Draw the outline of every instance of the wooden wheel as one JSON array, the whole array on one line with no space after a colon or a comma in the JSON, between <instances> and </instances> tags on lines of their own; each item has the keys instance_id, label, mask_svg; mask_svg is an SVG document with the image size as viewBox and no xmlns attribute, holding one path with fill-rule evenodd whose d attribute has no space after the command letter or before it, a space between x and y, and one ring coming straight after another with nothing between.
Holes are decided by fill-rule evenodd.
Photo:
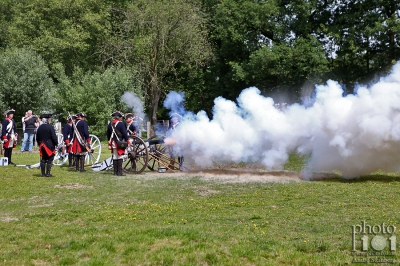
<instances>
[{"instance_id":1,"label":"wooden wheel","mask_svg":"<svg viewBox=\"0 0 400 266\"><path fill-rule=\"evenodd\" d=\"M146 141L149 145L149 159L148 168L153 171L158 170L158 167L165 167L169 170L179 170L179 165L175 158L173 155L172 147L168 146L164 144L163 140L159 140L151 139Z\"/></svg>"},{"instance_id":2,"label":"wooden wheel","mask_svg":"<svg viewBox=\"0 0 400 266\"><path fill-rule=\"evenodd\" d=\"M90 148L91 148L93 152L88 152L85 158L85 165L92 165L98 162L100 158L101 154L101 143L98 137L92 134L89 135L89 136L91 140L90 143Z\"/></svg>"},{"instance_id":3,"label":"wooden wheel","mask_svg":"<svg viewBox=\"0 0 400 266\"><path fill-rule=\"evenodd\" d=\"M54 159L53 164L59 166L65 164L68 159L68 154L64 145L63 136L61 133L56 133L59 145L58 146L56 149L56 153Z\"/></svg>"},{"instance_id":4,"label":"wooden wheel","mask_svg":"<svg viewBox=\"0 0 400 266\"><path fill-rule=\"evenodd\" d=\"M131 145L127 148L127 158L123 163L123 171L130 174L138 174L144 171L148 164L148 158L149 160L148 152L148 148L145 142L141 139L135 136L131 135L129 137Z\"/></svg>"}]
</instances>

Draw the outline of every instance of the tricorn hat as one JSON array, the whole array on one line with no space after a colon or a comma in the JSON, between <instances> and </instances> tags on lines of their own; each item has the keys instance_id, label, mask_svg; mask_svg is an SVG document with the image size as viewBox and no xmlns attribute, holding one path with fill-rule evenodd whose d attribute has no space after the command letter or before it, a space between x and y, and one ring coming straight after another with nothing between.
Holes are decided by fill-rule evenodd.
<instances>
[{"instance_id":1,"label":"tricorn hat","mask_svg":"<svg viewBox=\"0 0 400 266\"><path fill-rule=\"evenodd\" d=\"M15 110L13 109L11 109L6 111L5 110L5 114L6 116L10 114L14 114L15 112Z\"/></svg>"},{"instance_id":2,"label":"tricorn hat","mask_svg":"<svg viewBox=\"0 0 400 266\"><path fill-rule=\"evenodd\" d=\"M127 113L129 114L125 114L125 119L132 118L134 117L134 114L132 113Z\"/></svg>"},{"instance_id":3,"label":"tricorn hat","mask_svg":"<svg viewBox=\"0 0 400 266\"><path fill-rule=\"evenodd\" d=\"M123 115L120 111L116 111L112 113L111 116L114 117L118 116L119 117L123 117Z\"/></svg>"},{"instance_id":4,"label":"tricorn hat","mask_svg":"<svg viewBox=\"0 0 400 266\"><path fill-rule=\"evenodd\" d=\"M86 117L86 114L82 113L84 112L80 112L76 114L76 117Z\"/></svg>"},{"instance_id":5,"label":"tricorn hat","mask_svg":"<svg viewBox=\"0 0 400 266\"><path fill-rule=\"evenodd\" d=\"M72 120L76 119L76 116L74 115L70 116L69 117L68 115L67 120Z\"/></svg>"},{"instance_id":6,"label":"tricorn hat","mask_svg":"<svg viewBox=\"0 0 400 266\"><path fill-rule=\"evenodd\" d=\"M40 119L45 118L51 118L52 116L52 114L42 114L41 116L40 114Z\"/></svg>"}]
</instances>

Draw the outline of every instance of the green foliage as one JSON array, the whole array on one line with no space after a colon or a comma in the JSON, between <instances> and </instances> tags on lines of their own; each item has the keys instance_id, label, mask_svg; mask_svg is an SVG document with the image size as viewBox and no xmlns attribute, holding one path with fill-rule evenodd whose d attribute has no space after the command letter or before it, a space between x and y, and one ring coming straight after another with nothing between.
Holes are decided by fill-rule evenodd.
<instances>
[{"instance_id":1,"label":"green foliage","mask_svg":"<svg viewBox=\"0 0 400 266\"><path fill-rule=\"evenodd\" d=\"M175 75L179 66L183 64L189 64L193 67L201 65L210 57L210 46L206 37L205 21L199 9L194 3L182 0L166 1L143 1L130 2L124 13L124 18L117 31L123 33L117 35L108 43L107 50L110 58L116 62L122 62L127 65L134 65L143 79L143 88L145 92L145 98L148 109L149 117L153 125L157 122L156 116L160 98L169 89L164 84L167 75Z\"/></svg>"},{"instance_id":2,"label":"green foliage","mask_svg":"<svg viewBox=\"0 0 400 266\"><path fill-rule=\"evenodd\" d=\"M204 109L210 114L214 99L219 96L234 100L245 87L256 86L269 96L277 92L289 94L292 99L297 99L305 82L310 89L317 83L323 83L328 79L334 79L352 89L354 82L365 83L387 73L393 64L400 59L400 47L398 37L400 32L399 7L397 0L324 1L280 0L264 1L242 0L175 0L171 1L85 0L66 1L62 0L2 0L0 4L0 49L29 48L39 54L51 71L49 75L54 78L53 74L62 64L66 77L71 78L78 72L101 72L110 67L133 67L141 78L146 111L153 123L159 114L158 109L169 90L184 90L188 96L187 109L195 111ZM8 108L1 97L0 108ZM31 108L39 110L43 107L38 105Z\"/></svg>"},{"instance_id":3,"label":"green foliage","mask_svg":"<svg viewBox=\"0 0 400 266\"><path fill-rule=\"evenodd\" d=\"M127 68L121 68L111 67L103 72L85 72L81 69L77 68L72 77L70 78L63 73L63 69L59 67L57 73L59 83L57 84L58 90L57 99L59 99L57 106L57 113L64 118L68 117L68 112L74 114L78 112L83 112L87 115L87 119L90 133L97 135L100 138L104 138L107 124L111 119L110 114L116 110L127 112L132 111L120 100L125 92L133 92L140 98L142 98L141 88L140 83L133 69Z\"/></svg>"},{"instance_id":4,"label":"green foliage","mask_svg":"<svg viewBox=\"0 0 400 266\"><path fill-rule=\"evenodd\" d=\"M206 74L207 80L207 86L215 87L212 95L212 99L217 96L223 96L230 99L235 99L244 88L254 84L249 83L244 77L253 73L244 73L243 65L246 65L252 53L256 52L262 47L271 43L275 37L275 19L278 15L278 7L276 1L252 1L244 0L238 1L228 0L224 0L214 6L214 12L211 17L211 36L212 40L216 45L215 50L216 60L211 63L210 72Z\"/></svg>"},{"instance_id":5,"label":"green foliage","mask_svg":"<svg viewBox=\"0 0 400 266\"><path fill-rule=\"evenodd\" d=\"M47 1L35 0L20 1L12 6L13 17L8 28L9 45L20 47L30 45L35 51L39 52L50 66L60 63L64 65L68 75L72 74L75 65L86 69L95 69L101 64L99 54L97 47L109 34L109 28L108 17L109 7L103 0L83 0L71 1L49 0Z\"/></svg>"},{"instance_id":6,"label":"green foliage","mask_svg":"<svg viewBox=\"0 0 400 266\"><path fill-rule=\"evenodd\" d=\"M328 62L324 54L323 48L315 38L307 39L300 38L295 40L293 44L289 45L284 43L271 46L265 46L251 55L249 62L246 67L248 75L249 83L251 83L266 93L286 89L286 91L293 88L292 95L300 95L299 90L305 81L311 81L315 84L322 82L321 75L328 71Z\"/></svg>"},{"instance_id":7,"label":"green foliage","mask_svg":"<svg viewBox=\"0 0 400 266\"><path fill-rule=\"evenodd\" d=\"M8 49L0 53L0 103L2 103L2 108L14 108L16 111L15 120L19 122L29 108L36 113L44 111L53 111L55 101L54 97L55 93L53 81L49 77L49 70L45 62L40 55L29 49Z\"/></svg>"}]
</instances>

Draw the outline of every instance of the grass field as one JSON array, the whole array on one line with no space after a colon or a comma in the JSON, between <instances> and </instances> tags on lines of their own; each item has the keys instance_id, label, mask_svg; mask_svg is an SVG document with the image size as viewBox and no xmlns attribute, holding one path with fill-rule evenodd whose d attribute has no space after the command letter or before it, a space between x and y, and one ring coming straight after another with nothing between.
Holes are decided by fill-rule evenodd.
<instances>
[{"instance_id":1,"label":"grass field","mask_svg":"<svg viewBox=\"0 0 400 266\"><path fill-rule=\"evenodd\" d=\"M164 176L160 173L146 172L140 175L114 176L109 172L95 172L77 173L65 167L53 167L54 178L42 178L38 169L8 166L0 168L0 265L342 265L378 261L380 266L392 261L399 265L399 251L389 251L399 245L389 232L399 225L400 218L399 197L400 188L399 175L378 172L355 180L329 179L316 181L270 182L222 182L218 179L207 179L195 174ZM12 154L14 163L33 164L39 161L38 153L16 153ZM300 171L304 162L299 158L292 156L286 170ZM363 224L371 227L376 234L361 232ZM362 242L369 251L362 251ZM104 156L108 158L108 150Z\"/></svg>"}]
</instances>

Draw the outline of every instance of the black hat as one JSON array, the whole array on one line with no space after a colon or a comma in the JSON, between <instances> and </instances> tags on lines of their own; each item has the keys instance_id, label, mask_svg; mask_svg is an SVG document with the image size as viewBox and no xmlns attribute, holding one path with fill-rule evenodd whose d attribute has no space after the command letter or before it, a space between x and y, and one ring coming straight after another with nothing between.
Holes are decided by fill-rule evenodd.
<instances>
[{"instance_id":1,"label":"black hat","mask_svg":"<svg viewBox=\"0 0 400 266\"><path fill-rule=\"evenodd\" d=\"M82 113L84 112L80 112L76 114L76 117L86 117L86 114Z\"/></svg>"},{"instance_id":2,"label":"black hat","mask_svg":"<svg viewBox=\"0 0 400 266\"><path fill-rule=\"evenodd\" d=\"M120 111L116 111L112 113L111 116L113 117L118 116L119 117L123 117L123 115Z\"/></svg>"},{"instance_id":3,"label":"black hat","mask_svg":"<svg viewBox=\"0 0 400 266\"><path fill-rule=\"evenodd\" d=\"M75 120L76 118L76 116L74 115L70 116L69 117L68 115L67 120Z\"/></svg>"},{"instance_id":4,"label":"black hat","mask_svg":"<svg viewBox=\"0 0 400 266\"><path fill-rule=\"evenodd\" d=\"M129 113L124 115L126 116L124 118L126 119L134 117L134 114L133 113Z\"/></svg>"},{"instance_id":5,"label":"black hat","mask_svg":"<svg viewBox=\"0 0 400 266\"><path fill-rule=\"evenodd\" d=\"M5 113L6 116L10 114L14 114L15 112L15 110L13 109L9 109L11 110L7 110Z\"/></svg>"},{"instance_id":6,"label":"black hat","mask_svg":"<svg viewBox=\"0 0 400 266\"><path fill-rule=\"evenodd\" d=\"M42 114L40 117L40 119L45 118L51 118L52 116L52 114Z\"/></svg>"}]
</instances>

